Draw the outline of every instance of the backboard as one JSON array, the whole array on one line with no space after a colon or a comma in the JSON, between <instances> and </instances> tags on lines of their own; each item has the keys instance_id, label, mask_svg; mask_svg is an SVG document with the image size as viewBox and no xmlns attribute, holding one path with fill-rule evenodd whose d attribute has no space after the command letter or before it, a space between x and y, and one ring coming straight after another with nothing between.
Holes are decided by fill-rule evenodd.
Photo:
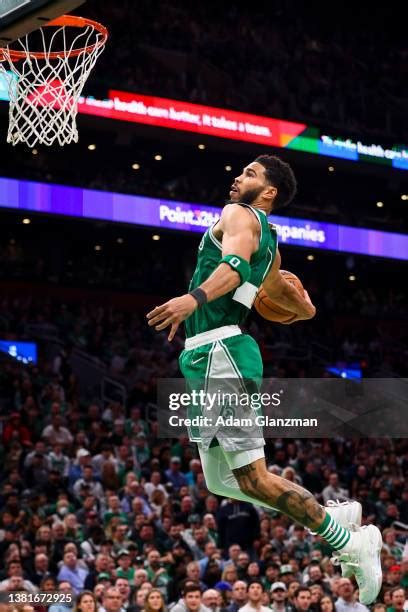
<instances>
[{"instance_id":1,"label":"backboard","mask_svg":"<svg viewBox=\"0 0 408 612\"><path fill-rule=\"evenodd\" d=\"M85 0L0 0L0 47L6 46L15 40L39 28L47 22L71 11L85 2Z\"/></svg>"}]
</instances>

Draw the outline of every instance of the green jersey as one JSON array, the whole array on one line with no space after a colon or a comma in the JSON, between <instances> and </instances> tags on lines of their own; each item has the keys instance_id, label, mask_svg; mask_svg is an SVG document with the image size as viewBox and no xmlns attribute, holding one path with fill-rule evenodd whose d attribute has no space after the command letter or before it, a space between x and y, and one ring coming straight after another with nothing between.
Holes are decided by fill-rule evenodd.
<instances>
[{"instance_id":1,"label":"green jersey","mask_svg":"<svg viewBox=\"0 0 408 612\"><path fill-rule=\"evenodd\" d=\"M239 325L244 321L252 305L258 289L269 270L276 256L277 244L277 236L276 229L269 224L265 213L248 205L242 204L255 214L260 224L260 237L258 249L251 257L250 263L251 269L250 278L239 287L197 309L185 322L186 336L188 337L226 325ZM202 284L218 266L222 258L222 244L214 235L212 226L205 233L198 248L197 264L189 286L189 292Z\"/></svg>"}]
</instances>

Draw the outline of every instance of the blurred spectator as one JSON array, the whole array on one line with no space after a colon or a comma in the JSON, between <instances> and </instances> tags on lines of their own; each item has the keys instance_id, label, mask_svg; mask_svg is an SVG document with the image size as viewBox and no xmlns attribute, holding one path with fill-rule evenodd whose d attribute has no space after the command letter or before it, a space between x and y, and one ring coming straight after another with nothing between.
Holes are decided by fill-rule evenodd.
<instances>
[{"instance_id":1,"label":"blurred spectator","mask_svg":"<svg viewBox=\"0 0 408 612\"><path fill-rule=\"evenodd\" d=\"M259 580L254 580L249 583L247 591L248 602L240 608L241 612L253 612L255 609L259 612L267 612L270 608L266 606L262 605L264 590L263 584Z\"/></svg>"},{"instance_id":2,"label":"blurred spectator","mask_svg":"<svg viewBox=\"0 0 408 612\"><path fill-rule=\"evenodd\" d=\"M165 499L168 499L168 494L163 484L161 484L161 475L159 471L153 471L150 477L150 481L145 483L144 488L149 500L151 500L153 493L157 490L161 491Z\"/></svg>"},{"instance_id":3,"label":"blurred spectator","mask_svg":"<svg viewBox=\"0 0 408 612\"><path fill-rule=\"evenodd\" d=\"M171 483L177 492L182 486L188 485L187 480L185 476L180 472L181 466L181 459L177 456L173 456L170 461L170 467L165 472L166 480Z\"/></svg>"},{"instance_id":4,"label":"blurred spectator","mask_svg":"<svg viewBox=\"0 0 408 612\"><path fill-rule=\"evenodd\" d=\"M232 586L231 598L231 602L228 607L227 612L236 612L243 607L246 603L248 599L247 590L247 583L242 580L237 580Z\"/></svg>"},{"instance_id":5,"label":"blurred spectator","mask_svg":"<svg viewBox=\"0 0 408 612\"><path fill-rule=\"evenodd\" d=\"M287 533L285 528L281 525L277 525L273 530L271 544L274 550L275 550L279 553L286 549L287 543Z\"/></svg>"},{"instance_id":6,"label":"blurred spectator","mask_svg":"<svg viewBox=\"0 0 408 612\"><path fill-rule=\"evenodd\" d=\"M406 598L404 589L400 587L396 586L391 591L391 608L389 608L390 612L401 612L406 609L405 604Z\"/></svg>"},{"instance_id":7,"label":"blurred spectator","mask_svg":"<svg viewBox=\"0 0 408 612\"><path fill-rule=\"evenodd\" d=\"M101 483L96 480L94 476L93 469L91 465L84 465L82 469L82 477L77 479L73 487L73 491L76 496L81 499L85 495L91 495L98 499L102 499L104 492Z\"/></svg>"},{"instance_id":8,"label":"blurred spectator","mask_svg":"<svg viewBox=\"0 0 408 612\"><path fill-rule=\"evenodd\" d=\"M128 549L123 549L118 552L116 559L118 566L116 569L116 576L125 580L130 584L133 584L134 580L134 573L135 571L133 567L131 567L131 558ZM118 584L115 585L119 588Z\"/></svg>"},{"instance_id":9,"label":"blurred spectator","mask_svg":"<svg viewBox=\"0 0 408 612\"><path fill-rule=\"evenodd\" d=\"M147 555L147 561L146 568L148 580L165 595L167 586L169 582L170 578L167 572L167 570L163 563L160 559L160 555L159 551L152 549Z\"/></svg>"},{"instance_id":10,"label":"blurred spectator","mask_svg":"<svg viewBox=\"0 0 408 612\"><path fill-rule=\"evenodd\" d=\"M89 572L79 565L76 554L72 552L66 552L63 557L63 563L59 571L58 576L58 581L69 581L75 594L78 594L84 587L85 580Z\"/></svg>"},{"instance_id":11,"label":"blurred spectator","mask_svg":"<svg viewBox=\"0 0 408 612\"><path fill-rule=\"evenodd\" d=\"M323 500L326 505L328 500L334 500L345 501L349 498L348 491L340 486L338 474L334 472L330 474L329 479L329 485L323 489L322 494Z\"/></svg>"},{"instance_id":12,"label":"blurred spectator","mask_svg":"<svg viewBox=\"0 0 408 612\"><path fill-rule=\"evenodd\" d=\"M143 612L166 612L165 600L161 592L157 589L151 589L147 595L145 601Z\"/></svg>"},{"instance_id":13,"label":"blurred spectator","mask_svg":"<svg viewBox=\"0 0 408 612\"><path fill-rule=\"evenodd\" d=\"M319 564L315 563L309 565L308 572L308 578L306 581L306 586L310 587L317 585L321 587L322 591L326 592L330 592L330 584L329 580L324 577L323 573Z\"/></svg>"},{"instance_id":14,"label":"blurred spectator","mask_svg":"<svg viewBox=\"0 0 408 612\"><path fill-rule=\"evenodd\" d=\"M387 551L391 555L398 561L401 561L403 553L403 547L402 543L397 541L396 537L396 533L395 529L388 528L383 530L383 549Z\"/></svg>"},{"instance_id":15,"label":"blurred spectator","mask_svg":"<svg viewBox=\"0 0 408 612\"><path fill-rule=\"evenodd\" d=\"M195 583L199 584L201 592L204 592L207 587L206 587L205 583L200 580L200 564L196 561L192 561L186 565L186 575L187 579Z\"/></svg>"},{"instance_id":16,"label":"blurred spectator","mask_svg":"<svg viewBox=\"0 0 408 612\"><path fill-rule=\"evenodd\" d=\"M131 585L129 580L123 577L117 576L114 586L118 589L121 594L122 598L122 607L129 612L132 607L131 600Z\"/></svg>"},{"instance_id":17,"label":"blurred spectator","mask_svg":"<svg viewBox=\"0 0 408 612\"><path fill-rule=\"evenodd\" d=\"M279 579L287 585L293 581L295 572L291 564L282 564L280 567L280 572Z\"/></svg>"},{"instance_id":18,"label":"blurred spectator","mask_svg":"<svg viewBox=\"0 0 408 612\"><path fill-rule=\"evenodd\" d=\"M289 539L287 545L289 550L293 551L292 555L300 562L304 557L308 557L312 551L311 543L307 538L308 535L306 529L301 525L295 525L293 532L293 534Z\"/></svg>"},{"instance_id":19,"label":"blurred spectator","mask_svg":"<svg viewBox=\"0 0 408 612\"><path fill-rule=\"evenodd\" d=\"M271 600L271 609L275 612L288 612L289 608L286 602L287 590L286 585L282 582L274 582L270 588Z\"/></svg>"},{"instance_id":20,"label":"blurred spectator","mask_svg":"<svg viewBox=\"0 0 408 612\"><path fill-rule=\"evenodd\" d=\"M252 505L246 502L235 500L228 500L220 509L217 515L217 521L219 533L219 544L221 548L226 549L232 544L238 543L244 550L251 550L254 541L259 535L259 515Z\"/></svg>"},{"instance_id":21,"label":"blurred spectator","mask_svg":"<svg viewBox=\"0 0 408 612\"><path fill-rule=\"evenodd\" d=\"M102 607L99 608L99 612L122 612L123 608L122 607L122 603L123 601L122 596L118 588L112 586L108 586L105 590L103 594Z\"/></svg>"},{"instance_id":22,"label":"blurred spectator","mask_svg":"<svg viewBox=\"0 0 408 612\"><path fill-rule=\"evenodd\" d=\"M84 448L79 448L76 453L76 461L72 463L69 472L69 483L72 485L79 479L83 476L83 470L85 466L90 466L91 460L91 456L89 451Z\"/></svg>"},{"instance_id":23,"label":"blurred spectator","mask_svg":"<svg viewBox=\"0 0 408 612\"><path fill-rule=\"evenodd\" d=\"M212 612L221 612L222 606L222 598L219 591L215 589L206 589L202 594L202 603L206 608Z\"/></svg>"},{"instance_id":24,"label":"blurred spectator","mask_svg":"<svg viewBox=\"0 0 408 612\"><path fill-rule=\"evenodd\" d=\"M58 592L65 595L64 600L52 605L48 608L48 612L67 612L73 609L74 605L74 590L70 582L66 580L61 580L58 585Z\"/></svg>"},{"instance_id":25,"label":"blurred spectator","mask_svg":"<svg viewBox=\"0 0 408 612\"><path fill-rule=\"evenodd\" d=\"M39 587L42 582L49 574L49 560L47 555L41 553L34 556L34 566L32 571L29 576L30 579L33 584Z\"/></svg>"},{"instance_id":26,"label":"blurred spectator","mask_svg":"<svg viewBox=\"0 0 408 612\"><path fill-rule=\"evenodd\" d=\"M352 610L356 610L356 612L367 612L368 608L362 604L355 601L354 593L354 589L351 582L348 578L341 578L338 584L337 589L339 596L335 603L336 612L349 612Z\"/></svg>"},{"instance_id":27,"label":"blurred spectator","mask_svg":"<svg viewBox=\"0 0 408 612\"><path fill-rule=\"evenodd\" d=\"M98 612L98 606L97 601L94 595L91 591L82 591L76 599L75 606L72 612Z\"/></svg>"},{"instance_id":28,"label":"blurred spectator","mask_svg":"<svg viewBox=\"0 0 408 612\"><path fill-rule=\"evenodd\" d=\"M27 591L31 593L35 593L39 590L32 582L24 577L22 564L20 560L16 559L14 560L9 560L7 564L7 579L0 581L0 591L11 590L15 590L22 589Z\"/></svg>"},{"instance_id":29,"label":"blurred spectator","mask_svg":"<svg viewBox=\"0 0 408 612\"><path fill-rule=\"evenodd\" d=\"M318 612L336 612L335 603L333 599L330 595L323 595L319 601ZM381 611L379 610L376 612L386 612L385 609ZM374 612L375 611L375 607L374 606L373 611Z\"/></svg>"},{"instance_id":30,"label":"blurred spectator","mask_svg":"<svg viewBox=\"0 0 408 612\"><path fill-rule=\"evenodd\" d=\"M60 445L63 447L67 446L72 443L73 437L69 430L63 426L63 418L59 413L51 417L51 424L44 428L42 435L46 442L52 445Z\"/></svg>"},{"instance_id":31,"label":"blurred spectator","mask_svg":"<svg viewBox=\"0 0 408 612\"><path fill-rule=\"evenodd\" d=\"M296 591L294 597L294 604L296 612L306 612L310 610L312 601L311 598L311 593L310 589L306 587L300 586Z\"/></svg>"},{"instance_id":32,"label":"blurred spectator","mask_svg":"<svg viewBox=\"0 0 408 612\"><path fill-rule=\"evenodd\" d=\"M98 576L102 573L106 573L109 569L110 557L108 554L98 553L95 558L94 563L94 567L90 570L85 579L84 585L84 589L93 591L97 583Z\"/></svg>"},{"instance_id":33,"label":"blurred spectator","mask_svg":"<svg viewBox=\"0 0 408 612\"><path fill-rule=\"evenodd\" d=\"M54 444L53 449L48 455L50 469L58 471L62 477L67 478L69 474L69 468L70 464L69 457L63 453L63 446L60 444Z\"/></svg>"},{"instance_id":34,"label":"blurred spectator","mask_svg":"<svg viewBox=\"0 0 408 612\"><path fill-rule=\"evenodd\" d=\"M298 589L301 585L299 581L295 580L290 580L292 581L288 581L287 588L287 602L291 609L292 610L296 609L295 608L295 599L296 593Z\"/></svg>"},{"instance_id":35,"label":"blurred spectator","mask_svg":"<svg viewBox=\"0 0 408 612\"><path fill-rule=\"evenodd\" d=\"M207 612L206 607L202 604L201 597L201 593L199 585L193 582L189 581L189 583L184 586L182 599L178 602L171 608L172 612Z\"/></svg>"},{"instance_id":36,"label":"blurred spectator","mask_svg":"<svg viewBox=\"0 0 408 612\"><path fill-rule=\"evenodd\" d=\"M32 443L31 440L31 435L29 431L21 422L21 415L18 413L11 413L9 422L5 426L3 432L3 442L7 447L13 441L21 443L24 447L30 447Z\"/></svg>"}]
</instances>

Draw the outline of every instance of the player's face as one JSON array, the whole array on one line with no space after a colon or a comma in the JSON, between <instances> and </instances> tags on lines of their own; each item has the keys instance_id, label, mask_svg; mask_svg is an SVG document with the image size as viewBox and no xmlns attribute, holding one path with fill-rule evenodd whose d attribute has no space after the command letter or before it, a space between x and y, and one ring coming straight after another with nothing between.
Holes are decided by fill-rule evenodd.
<instances>
[{"instance_id":1,"label":"player's face","mask_svg":"<svg viewBox=\"0 0 408 612\"><path fill-rule=\"evenodd\" d=\"M252 204L262 193L268 186L264 173L265 169L262 165L257 162L253 162L244 168L241 174L237 177L236 177L229 193L230 197L230 202L241 202L247 204Z\"/></svg>"}]
</instances>

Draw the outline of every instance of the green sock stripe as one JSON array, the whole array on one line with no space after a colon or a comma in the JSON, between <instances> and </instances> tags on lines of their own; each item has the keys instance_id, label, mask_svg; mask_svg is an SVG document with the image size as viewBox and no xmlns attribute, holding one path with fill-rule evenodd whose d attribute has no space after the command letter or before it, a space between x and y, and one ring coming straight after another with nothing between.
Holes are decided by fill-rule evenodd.
<instances>
[{"instance_id":1,"label":"green sock stripe","mask_svg":"<svg viewBox=\"0 0 408 612\"><path fill-rule=\"evenodd\" d=\"M336 550L340 550L347 544L351 537L350 532L340 524L338 523L326 512L323 522L320 526L315 532L325 539L329 545Z\"/></svg>"},{"instance_id":2,"label":"green sock stripe","mask_svg":"<svg viewBox=\"0 0 408 612\"><path fill-rule=\"evenodd\" d=\"M343 528L345 532L344 537L340 542L336 544L336 547L338 550L344 547L349 541L351 537L351 536L350 532L349 532Z\"/></svg>"},{"instance_id":3,"label":"green sock stripe","mask_svg":"<svg viewBox=\"0 0 408 612\"><path fill-rule=\"evenodd\" d=\"M328 524L324 530L318 534L325 538L329 534L331 534L333 526L333 520L331 517L328 523Z\"/></svg>"},{"instance_id":4,"label":"green sock stripe","mask_svg":"<svg viewBox=\"0 0 408 612\"><path fill-rule=\"evenodd\" d=\"M332 517L324 531L322 528L320 535L336 550L343 548L347 543L351 537L349 531L336 522Z\"/></svg>"},{"instance_id":5,"label":"green sock stripe","mask_svg":"<svg viewBox=\"0 0 408 612\"><path fill-rule=\"evenodd\" d=\"M345 539L345 535L347 535L347 532L345 532L344 528L340 527L339 531L336 534L336 535L330 543L333 547L338 546L340 546L342 541Z\"/></svg>"},{"instance_id":6,"label":"green sock stripe","mask_svg":"<svg viewBox=\"0 0 408 612\"><path fill-rule=\"evenodd\" d=\"M334 532L326 536L326 540L332 545L334 545L343 538L344 533L336 528Z\"/></svg>"},{"instance_id":7,"label":"green sock stripe","mask_svg":"<svg viewBox=\"0 0 408 612\"><path fill-rule=\"evenodd\" d=\"M330 535L325 538L328 543L336 550L340 550L342 548L347 544L350 539L351 535L349 531L341 526L339 526L340 528L336 533L330 536Z\"/></svg>"},{"instance_id":8,"label":"green sock stripe","mask_svg":"<svg viewBox=\"0 0 408 612\"><path fill-rule=\"evenodd\" d=\"M344 547L347 543L348 540L344 540L343 538L337 545L331 544L332 548L336 551L338 551L344 548Z\"/></svg>"},{"instance_id":9,"label":"green sock stripe","mask_svg":"<svg viewBox=\"0 0 408 612\"><path fill-rule=\"evenodd\" d=\"M331 516L326 512L325 515L324 519L321 525L317 528L316 533L322 536L323 536L323 533L326 532L326 531L330 524L332 520Z\"/></svg>"}]
</instances>

